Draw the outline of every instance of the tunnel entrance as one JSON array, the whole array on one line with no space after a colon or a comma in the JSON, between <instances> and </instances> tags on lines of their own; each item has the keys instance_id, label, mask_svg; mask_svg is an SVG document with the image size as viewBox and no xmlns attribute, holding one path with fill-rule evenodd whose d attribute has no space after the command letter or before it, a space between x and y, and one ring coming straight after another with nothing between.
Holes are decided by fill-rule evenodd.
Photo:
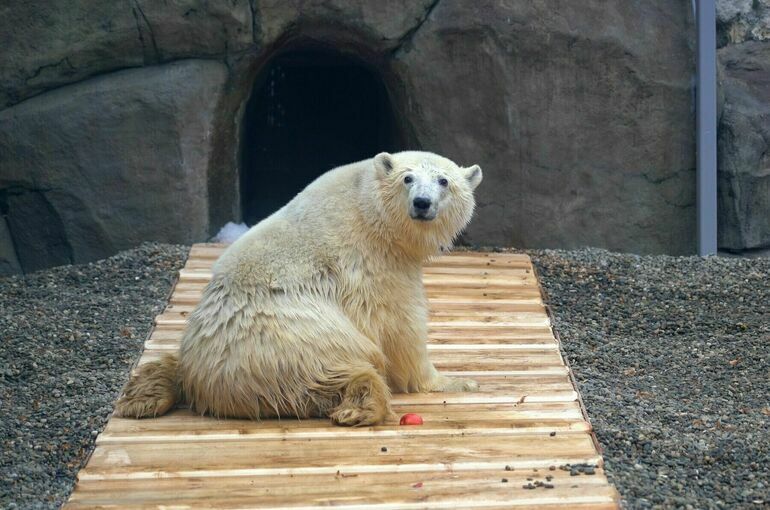
<instances>
[{"instance_id":1,"label":"tunnel entrance","mask_svg":"<svg viewBox=\"0 0 770 510\"><path fill-rule=\"evenodd\" d=\"M281 207L318 176L335 166L368 158L383 150L394 151L400 143L396 138L394 117L383 82L375 72L354 59L324 51L304 50L284 53L272 59L257 79L245 111L241 157L240 187L243 220L249 225L256 223Z\"/></svg>"}]
</instances>

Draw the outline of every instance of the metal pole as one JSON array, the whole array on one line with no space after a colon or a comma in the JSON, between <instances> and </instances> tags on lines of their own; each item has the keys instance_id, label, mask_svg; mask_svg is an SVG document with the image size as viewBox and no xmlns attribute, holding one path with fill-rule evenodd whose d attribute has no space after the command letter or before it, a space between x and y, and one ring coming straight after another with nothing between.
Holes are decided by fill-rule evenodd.
<instances>
[{"instance_id":1,"label":"metal pole","mask_svg":"<svg viewBox=\"0 0 770 510\"><path fill-rule=\"evenodd\" d=\"M698 252L700 256L716 254L717 250L717 159L716 136L717 125L716 104L716 33L715 0L698 0L696 9L697 25L697 84L696 88L697 102L696 122L697 126L697 174L696 178L697 200L697 228Z\"/></svg>"}]
</instances>

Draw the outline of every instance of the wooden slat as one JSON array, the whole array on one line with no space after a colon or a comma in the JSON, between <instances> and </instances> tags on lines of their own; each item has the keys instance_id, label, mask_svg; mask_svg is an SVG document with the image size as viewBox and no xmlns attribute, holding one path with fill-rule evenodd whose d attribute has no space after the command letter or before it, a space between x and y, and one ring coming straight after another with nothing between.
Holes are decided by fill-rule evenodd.
<instances>
[{"instance_id":1,"label":"wooden slat","mask_svg":"<svg viewBox=\"0 0 770 510\"><path fill-rule=\"evenodd\" d=\"M446 266L458 264L478 265L483 266L489 264L497 264L507 266L514 264L522 264L531 268L531 261L528 255L524 254L506 253L474 252L454 252L447 255L434 258L426 264L427 268L435 265ZM207 244L197 244L192 247L188 256L189 260L201 259L208 260L212 263L223 253L227 245L223 244L209 243Z\"/></svg>"},{"instance_id":2,"label":"wooden slat","mask_svg":"<svg viewBox=\"0 0 770 510\"><path fill-rule=\"evenodd\" d=\"M548 318L541 307L526 306L516 310L489 311L445 310L430 310L428 325L449 322L466 322L486 324L506 324L514 323L513 326L543 325L549 326ZM185 321L192 311L190 307L168 306L165 312L157 317L155 323L161 323L173 321Z\"/></svg>"},{"instance_id":3,"label":"wooden slat","mask_svg":"<svg viewBox=\"0 0 770 510\"><path fill-rule=\"evenodd\" d=\"M470 303L481 301L492 303L499 302L503 303L520 302L527 302L542 303L539 287L532 285L507 288L464 288L460 287L454 288L426 286L426 294L429 299L441 299L462 300ZM176 287L176 291L188 297L200 296L207 283L203 281L192 282L186 281L180 281Z\"/></svg>"},{"instance_id":4,"label":"wooden slat","mask_svg":"<svg viewBox=\"0 0 770 510\"><path fill-rule=\"evenodd\" d=\"M373 441L367 438L347 437L341 442L339 438L221 441L203 441L179 443L142 443L101 446L95 450L87 466L80 474L79 479L148 479L163 477L197 476L201 477L220 476L225 473L247 475L332 474L341 469L351 473L393 472L404 468L409 471L458 470L500 468L509 465L520 468L537 467L546 469L550 465L582 462L601 463L589 435L583 434L548 434L526 435L513 434L509 436L469 436L445 435L434 441L416 441L408 437L398 436Z\"/></svg>"},{"instance_id":5,"label":"wooden slat","mask_svg":"<svg viewBox=\"0 0 770 510\"><path fill-rule=\"evenodd\" d=\"M472 265L462 264L447 265L441 261L438 265L427 265L422 272L426 275L445 275L449 274L454 275L479 276L522 277L532 277L533 270L530 263L510 265ZM211 261L206 259L190 259L184 266L184 270L190 272L210 272L211 268Z\"/></svg>"},{"instance_id":6,"label":"wooden slat","mask_svg":"<svg viewBox=\"0 0 770 510\"><path fill-rule=\"evenodd\" d=\"M531 314L516 314L515 316L495 317L473 317L469 318L461 317L435 317L428 322L429 329L454 328L469 328L491 332L507 329L530 328L542 327L546 328L550 326L550 322L547 316ZM187 319L187 314L165 313L158 316L155 320L155 325L172 329L176 328L182 330L186 327Z\"/></svg>"},{"instance_id":7,"label":"wooden slat","mask_svg":"<svg viewBox=\"0 0 770 510\"><path fill-rule=\"evenodd\" d=\"M563 364L555 360L560 358L540 355L536 357L534 355L521 357L512 356L517 351L500 351L505 352L506 356L488 357L479 355L462 357L446 356L447 353L437 352L431 353L431 357L437 369L449 375L465 377L471 377L477 373L487 373L499 375L529 375L534 376L567 374L567 369ZM140 365L157 360L168 351L146 349L139 361Z\"/></svg>"},{"instance_id":8,"label":"wooden slat","mask_svg":"<svg viewBox=\"0 0 770 510\"><path fill-rule=\"evenodd\" d=\"M454 350L440 351L430 350L430 358L436 366L449 371L478 371L486 369L493 370L525 370L529 367L563 367L563 361L558 351L554 350L547 351L535 350L530 351L506 349L492 351ZM144 353L154 358L158 357L168 349L146 349Z\"/></svg>"},{"instance_id":9,"label":"wooden slat","mask_svg":"<svg viewBox=\"0 0 770 510\"><path fill-rule=\"evenodd\" d=\"M517 404L447 404L419 405L419 411L425 422L421 427L404 427L398 425L397 416L418 410L414 405L394 403L394 416L384 424L374 427L348 429L332 426L327 419L242 420L229 419L223 420L195 415L186 409L178 409L167 415L153 420L140 420L113 418L97 440L97 444L132 442L144 442L221 440L327 438L369 437L373 438L460 435L492 435L570 433L589 430L582 417L578 403L574 401L544 404L525 402Z\"/></svg>"},{"instance_id":10,"label":"wooden slat","mask_svg":"<svg viewBox=\"0 0 770 510\"><path fill-rule=\"evenodd\" d=\"M473 393L396 394L392 398L393 415L383 425L350 429L333 426L328 419L236 420L197 416L182 407L156 419L135 420L112 417L97 439L97 446L65 508L192 508L227 509L266 508L320 509L330 506L352 509L470 508L617 509L618 496L601 469L602 462L550 326L531 263L527 255L465 252L437 258L425 266L424 277L430 308L428 351L434 364L446 375L476 378L481 388ZM145 363L178 349L187 319L211 276L211 265L224 250L225 245L194 245L164 314L158 316L139 363ZM596 464L595 475L572 476L558 467L568 463ZM423 426L398 426L399 415L418 412L424 419ZM550 487L523 488L537 481Z\"/></svg>"},{"instance_id":11,"label":"wooden slat","mask_svg":"<svg viewBox=\"0 0 770 510\"><path fill-rule=\"evenodd\" d=\"M494 317L501 316L513 316L518 313L541 314L545 313L545 307L540 303L525 302L503 303L490 303L482 301L470 301L446 300L442 301L432 300L430 310L431 316L485 317L490 316ZM189 314L195 309L197 302L181 303L170 301L165 310L166 313L172 312ZM196 297L200 299L200 293Z\"/></svg>"},{"instance_id":12,"label":"wooden slat","mask_svg":"<svg viewBox=\"0 0 770 510\"><path fill-rule=\"evenodd\" d=\"M434 327L429 330L429 344L451 345L460 344L471 344L477 348L484 349L483 345L544 344L554 348L558 345L548 327L499 328L495 329L485 328L475 328L451 326L447 327ZM175 325L169 326L160 325L155 328L151 335L151 339L179 340L184 329Z\"/></svg>"},{"instance_id":13,"label":"wooden slat","mask_svg":"<svg viewBox=\"0 0 770 510\"><path fill-rule=\"evenodd\" d=\"M521 470L512 472L499 469L455 472L441 471L414 473L340 473L316 475L294 475L289 486L285 477L261 477L181 478L159 479L148 485L145 480L128 480L83 482L79 493L73 496L72 503L95 504L110 504L114 493L124 494L119 504L148 508L152 505L166 505L169 509L186 505L197 508L276 508L290 506L310 508L340 507L391 508L456 508L458 499L463 501L463 507L489 508L496 504L509 507L512 493L517 495L517 507L542 504L545 500L550 505L572 505L553 508L579 508L579 501L592 504L612 504L614 495L601 468L592 476L570 477L566 471ZM533 490L522 488L535 481L552 485L552 490L541 487ZM589 508L614 508L609 505Z\"/></svg>"}]
</instances>

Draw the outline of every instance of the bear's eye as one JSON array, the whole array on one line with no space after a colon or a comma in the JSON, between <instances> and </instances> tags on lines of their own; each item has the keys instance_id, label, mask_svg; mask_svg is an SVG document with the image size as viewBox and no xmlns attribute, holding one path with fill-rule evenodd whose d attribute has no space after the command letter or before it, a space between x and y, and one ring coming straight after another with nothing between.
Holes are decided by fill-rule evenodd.
<instances>
[{"instance_id":1,"label":"bear's eye","mask_svg":"<svg viewBox=\"0 0 770 510\"><path fill-rule=\"evenodd\" d=\"M408 175L404 177L404 183L409 184L413 182L413 177L409 175Z\"/></svg>"},{"instance_id":2,"label":"bear's eye","mask_svg":"<svg viewBox=\"0 0 770 510\"><path fill-rule=\"evenodd\" d=\"M445 178L440 178L438 181L439 184L443 187L449 186L448 185L448 180Z\"/></svg>"}]
</instances>

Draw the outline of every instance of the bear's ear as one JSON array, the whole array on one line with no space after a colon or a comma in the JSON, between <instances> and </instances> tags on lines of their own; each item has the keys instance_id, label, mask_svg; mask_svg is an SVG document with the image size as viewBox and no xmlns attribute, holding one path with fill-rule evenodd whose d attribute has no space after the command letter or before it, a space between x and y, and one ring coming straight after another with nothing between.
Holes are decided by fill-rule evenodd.
<instances>
[{"instance_id":1,"label":"bear's ear","mask_svg":"<svg viewBox=\"0 0 770 510\"><path fill-rule=\"evenodd\" d=\"M377 176L377 177L381 179L388 175L394 168L395 165L393 159L392 155L386 152L378 153L374 158L374 164Z\"/></svg>"},{"instance_id":2,"label":"bear's ear","mask_svg":"<svg viewBox=\"0 0 770 510\"><path fill-rule=\"evenodd\" d=\"M472 190L474 190L481 183L483 176L481 168L477 164L470 167L463 169L466 177Z\"/></svg>"}]
</instances>

